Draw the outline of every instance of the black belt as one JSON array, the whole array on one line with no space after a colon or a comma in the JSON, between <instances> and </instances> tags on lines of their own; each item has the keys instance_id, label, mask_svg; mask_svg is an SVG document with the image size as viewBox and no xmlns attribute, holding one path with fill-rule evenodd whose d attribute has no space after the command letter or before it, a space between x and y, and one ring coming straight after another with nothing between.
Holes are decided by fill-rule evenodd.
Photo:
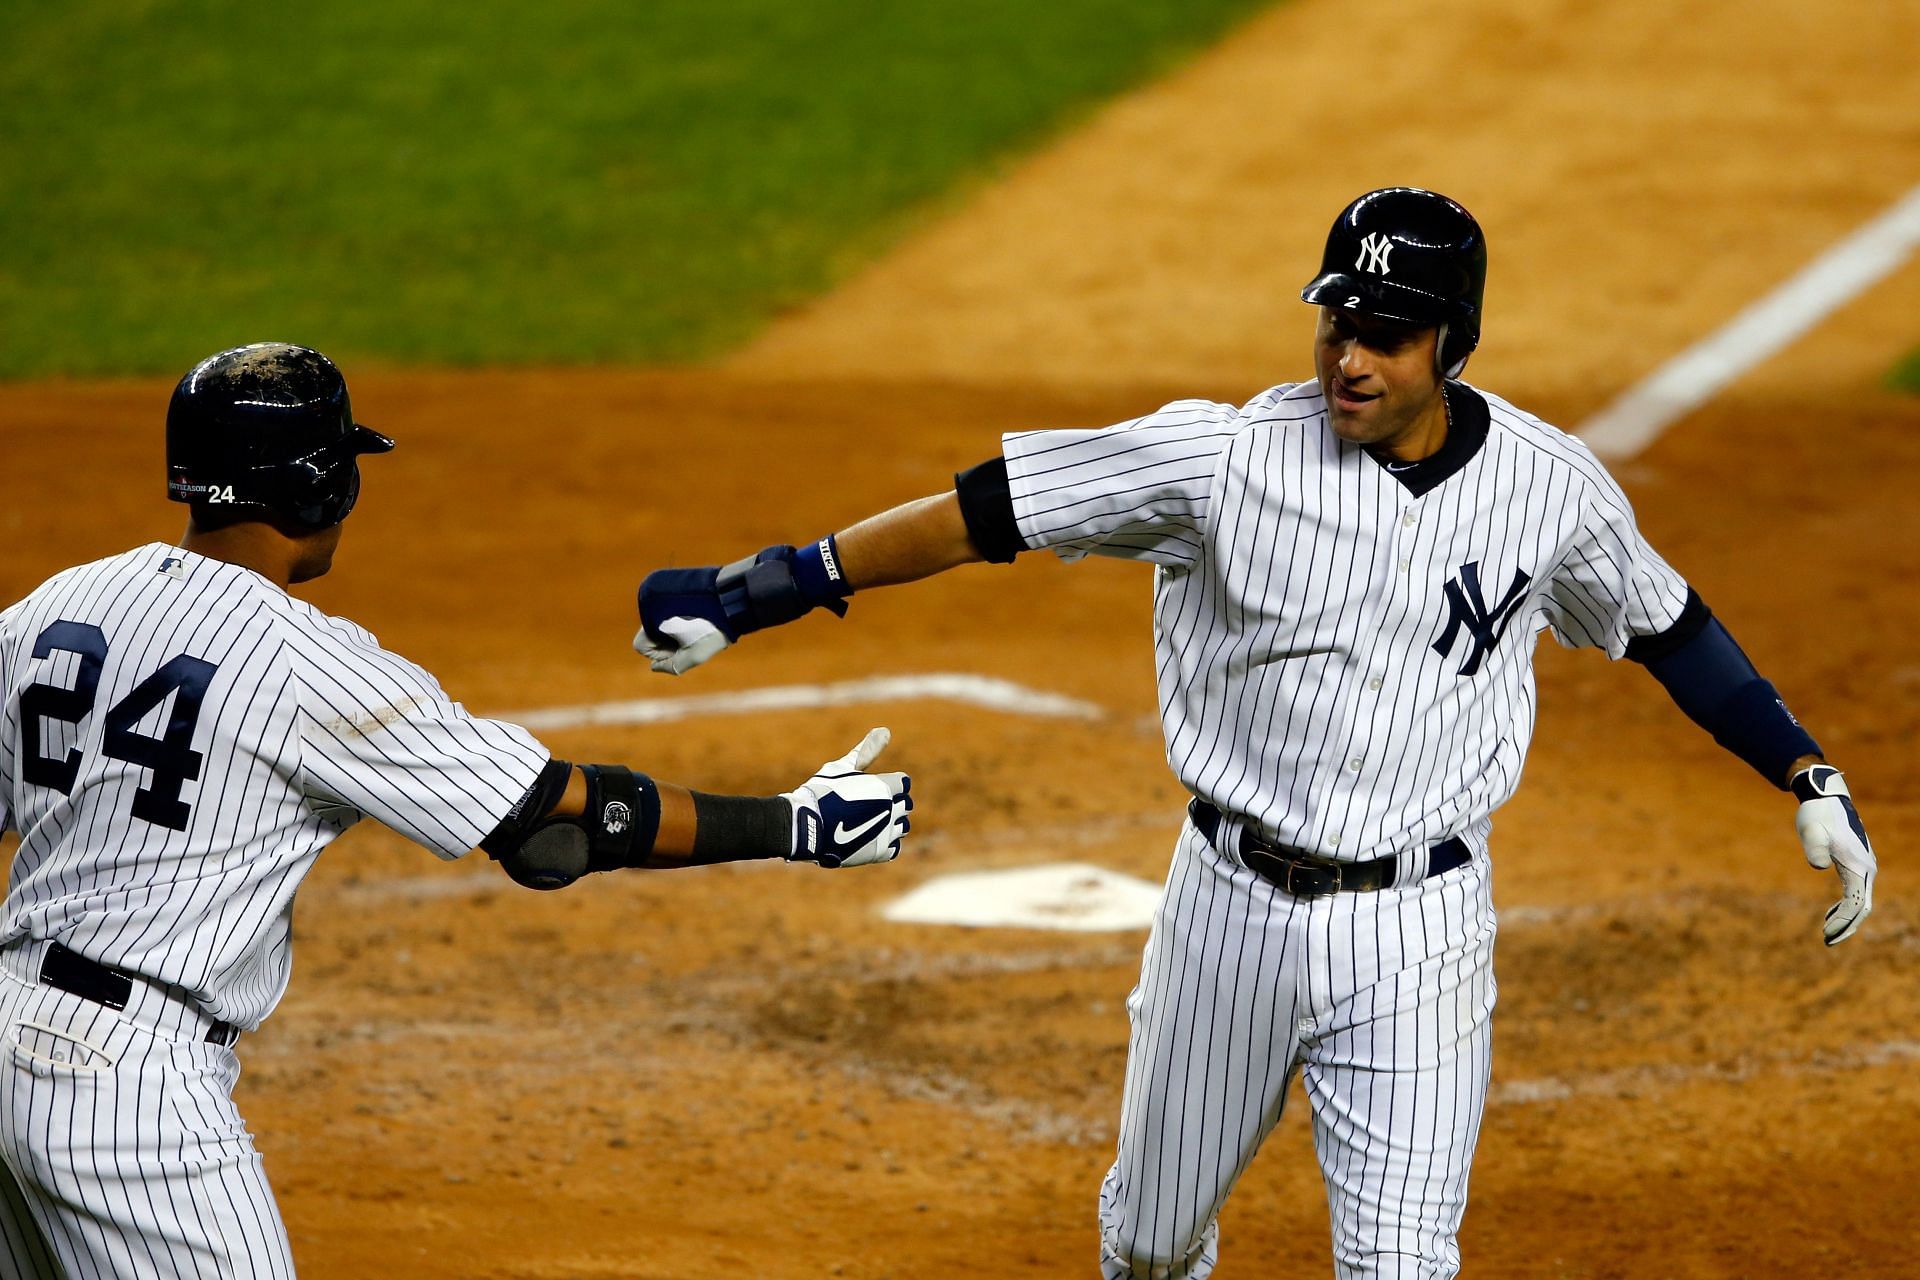
<instances>
[{"instance_id":1,"label":"black belt","mask_svg":"<svg viewBox=\"0 0 1920 1280\"><path fill-rule=\"evenodd\" d=\"M115 1010L124 1010L132 995L133 977L84 957L55 941L49 946L40 969L40 981L44 984ZM217 1020L211 1023L204 1038L207 1042L230 1046L237 1040L239 1032L233 1025Z\"/></svg>"},{"instance_id":2,"label":"black belt","mask_svg":"<svg viewBox=\"0 0 1920 1280\"><path fill-rule=\"evenodd\" d=\"M1291 895L1299 897L1318 897L1344 891L1375 891L1391 885L1397 873L1398 859L1392 856L1358 862L1330 860L1300 850L1261 844L1251 826L1242 826L1239 856L1248 868ZM1468 863L1472 856L1465 842L1455 836L1430 847L1427 867L1421 879L1438 875ZM1212 804L1195 798L1188 807L1194 826L1217 849L1222 813Z\"/></svg>"}]
</instances>

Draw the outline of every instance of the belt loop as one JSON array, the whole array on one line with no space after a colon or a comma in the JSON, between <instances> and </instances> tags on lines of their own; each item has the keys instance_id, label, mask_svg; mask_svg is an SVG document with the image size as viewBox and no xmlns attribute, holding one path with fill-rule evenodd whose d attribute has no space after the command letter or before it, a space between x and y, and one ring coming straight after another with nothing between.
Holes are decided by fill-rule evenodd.
<instances>
[{"instance_id":1,"label":"belt loop","mask_svg":"<svg viewBox=\"0 0 1920 1280\"><path fill-rule=\"evenodd\" d=\"M1228 850L1227 832L1223 829L1227 824L1224 814L1212 804L1196 797L1190 800L1188 807L1190 821L1196 830L1218 852L1225 854Z\"/></svg>"}]
</instances>

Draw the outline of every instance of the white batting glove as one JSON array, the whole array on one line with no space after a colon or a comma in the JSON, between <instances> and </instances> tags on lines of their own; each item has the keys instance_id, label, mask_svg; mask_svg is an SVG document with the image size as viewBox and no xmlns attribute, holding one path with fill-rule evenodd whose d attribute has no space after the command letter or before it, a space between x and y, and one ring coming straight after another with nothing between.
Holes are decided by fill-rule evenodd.
<instances>
[{"instance_id":1,"label":"white batting glove","mask_svg":"<svg viewBox=\"0 0 1920 1280\"><path fill-rule=\"evenodd\" d=\"M874 728L848 754L827 763L801 786L783 795L793 806L794 823L791 861L812 862L827 868L849 867L893 860L911 823L906 814L913 808L908 775L899 772L867 774L863 772L891 740L888 728Z\"/></svg>"},{"instance_id":2,"label":"white batting glove","mask_svg":"<svg viewBox=\"0 0 1920 1280\"><path fill-rule=\"evenodd\" d=\"M667 643L656 642L643 624L633 639L634 650L649 659L652 671L677 676L702 664L730 645L731 641L714 624L703 619L687 617L675 617L665 621L660 628Z\"/></svg>"},{"instance_id":3,"label":"white batting glove","mask_svg":"<svg viewBox=\"0 0 1920 1280\"><path fill-rule=\"evenodd\" d=\"M1831 947L1851 936L1872 908L1872 889L1877 870L1876 858L1841 773L1829 765L1814 765L1793 776L1790 786L1800 802L1795 824L1809 864L1816 869L1836 868L1844 896L1826 912L1822 930L1826 944Z\"/></svg>"}]
</instances>

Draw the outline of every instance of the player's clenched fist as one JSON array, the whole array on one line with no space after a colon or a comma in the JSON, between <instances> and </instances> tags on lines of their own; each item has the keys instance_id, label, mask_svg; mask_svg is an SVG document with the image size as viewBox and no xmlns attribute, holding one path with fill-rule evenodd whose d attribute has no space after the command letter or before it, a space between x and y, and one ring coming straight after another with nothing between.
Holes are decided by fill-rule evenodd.
<instances>
[{"instance_id":1,"label":"player's clenched fist","mask_svg":"<svg viewBox=\"0 0 1920 1280\"><path fill-rule=\"evenodd\" d=\"M712 623L697 617L675 616L663 619L655 630L644 625L636 633L633 643L635 650L648 659L652 670L663 674L680 675L702 664L732 643L732 639Z\"/></svg>"},{"instance_id":2,"label":"player's clenched fist","mask_svg":"<svg viewBox=\"0 0 1920 1280\"><path fill-rule=\"evenodd\" d=\"M910 826L910 776L899 772L869 774L864 772L891 739L888 728L874 728L849 753L827 763L794 791L783 794L793 808L793 845L789 860L811 862L830 868L857 866L893 860Z\"/></svg>"},{"instance_id":3,"label":"player's clenched fist","mask_svg":"<svg viewBox=\"0 0 1920 1280\"><path fill-rule=\"evenodd\" d=\"M1835 868L1840 878L1844 896L1826 912L1822 932L1829 947L1851 937L1872 907L1872 892L1877 869L1876 858L1840 771L1828 765L1815 765L1796 773L1790 784L1800 803L1795 824L1810 865L1817 869Z\"/></svg>"},{"instance_id":4,"label":"player's clenched fist","mask_svg":"<svg viewBox=\"0 0 1920 1280\"><path fill-rule=\"evenodd\" d=\"M795 620L818 606L845 616L850 589L839 565L832 537L801 547L778 545L722 567L666 568L648 574L637 593L641 624L633 644L657 672L678 675L700 665L745 634Z\"/></svg>"}]
</instances>

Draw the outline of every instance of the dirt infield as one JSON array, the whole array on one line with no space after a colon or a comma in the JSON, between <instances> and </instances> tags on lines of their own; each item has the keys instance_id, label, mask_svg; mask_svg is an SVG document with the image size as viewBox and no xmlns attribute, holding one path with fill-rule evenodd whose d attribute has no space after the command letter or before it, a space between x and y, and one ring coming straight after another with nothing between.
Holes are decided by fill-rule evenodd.
<instances>
[{"instance_id":1,"label":"dirt infield","mask_svg":"<svg viewBox=\"0 0 1920 1280\"><path fill-rule=\"evenodd\" d=\"M270 1024L242 1042L242 1095L308 1277L1082 1277L1093 1273L1093 1193L1112 1152L1128 993L1143 937L890 925L877 908L936 873L1073 858L1158 880L1181 812L1153 722L1147 574L1122 564L983 566L762 637L676 686L648 675L626 648L637 574L808 535L934 488L1016 426L1115 421L1182 393L1238 399L1305 369L1306 309L1290 301L1338 204L1372 182L1402 177L1457 191L1487 221L1496 275L1478 381L1562 423L1576 420L1880 207L1920 174L1920 86L1900 67L1916 21L1867 4L1853 24L1793 6L1388 3L1356 7L1309 0L1265 18L1205 62L1100 119L858 282L722 368L679 372L350 372L360 415L402 442L373 461L334 574L307 593L433 670L480 712L898 673L974 671L1093 701L1108 713L1089 725L927 703L546 734L560 755L624 759L709 789L779 790L883 721L921 801L910 851L894 866L840 875L761 865L602 879L554 896L520 891L479 860L444 868L388 832L357 828L325 856L299 900L294 987ZM1620 470L1652 539L1702 591L1848 771L1883 855L1882 904L1857 941L1827 952L1816 930L1833 885L1802 865L1787 803L1703 739L1636 668L1543 648L1539 727L1527 780L1495 825L1496 900L1503 914L1494 1084L1463 1239L1467 1275L1490 1277L1912 1276L1920 937L1902 869L1920 834L1920 507L1920 404L1877 389L1920 313L1920 269L1910 265ZM0 430L10 485L0 597L11 600L57 567L178 531L157 464L162 383L0 386ZM1224 1213L1223 1277L1328 1274L1324 1197L1297 1104ZM1370 88L1357 132L1342 128L1353 49L1400 57L1418 43L1436 69Z\"/></svg>"}]
</instances>

